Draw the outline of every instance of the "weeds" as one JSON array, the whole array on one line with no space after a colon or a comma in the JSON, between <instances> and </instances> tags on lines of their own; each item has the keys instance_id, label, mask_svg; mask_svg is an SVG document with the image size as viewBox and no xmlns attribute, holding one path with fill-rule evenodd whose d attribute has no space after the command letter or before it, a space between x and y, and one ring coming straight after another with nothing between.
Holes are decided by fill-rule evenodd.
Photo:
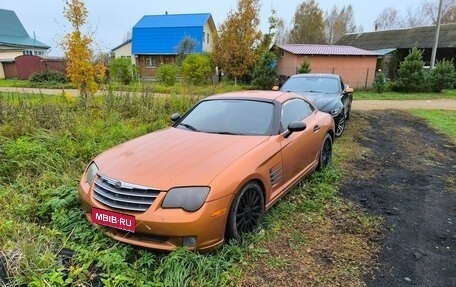
<instances>
[{"instance_id":1,"label":"weeds","mask_svg":"<svg viewBox=\"0 0 456 287\"><path fill-rule=\"evenodd\" d=\"M80 207L76 188L83 169L93 156L112 146L146 133L169 126L171 114L175 112L183 113L199 100L199 96L166 96L123 94L108 92L102 96L90 98L86 109L64 96L43 97L35 95L28 98L20 94L0 94L0 155L2 162L0 169L0 218L0 247L3 259L8 260L6 266L11 287L26 284L30 286L89 286L99 282L106 286L227 286L238 280L240 274L237 265L246 253L253 252L250 247L237 244L227 244L217 252L204 255L187 251L183 249L161 255L116 242L88 224ZM75 251L74 256L64 264L55 259L64 247Z\"/></svg>"},{"instance_id":2,"label":"weeds","mask_svg":"<svg viewBox=\"0 0 456 287\"><path fill-rule=\"evenodd\" d=\"M342 218L356 223L350 232L344 229L343 235L353 233L359 236L373 223L349 209L343 209L338 203L336 183L341 176L335 167L312 175L268 212L265 219L265 230L246 236L242 242L229 242L213 253L201 254L180 249L167 254L159 254L117 242L106 236L102 230L94 229L87 221L77 198L77 187L80 176L86 165L95 155L117 144L146 133L169 126L171 114L175 112L183 113L199 100L201 96L159 96L151 92L135 92L115 93L107 90L103 95L87 99L87 108L82 108L77 101L64 95L55 96L27 95L0 92L0 206L0 259L9 262L6 266L11 286L88 286L100 284L107 286L234 286L243 284L243 278L247 268L251 269L258 258L269 256L268 263L283 269L295 267L295 261L286 255L272 259L274 251L267 243L273 242L278 235L288 236L283 248L299 252L299 259L314 247L325 249L331 259L349 263L345 264L341 274L360 274L359 265L350 263L352 254L347 251L340 256L336 256L328 243L316 244L319 238L303 229L308 224L318 224L333 231L331 223L321 220L325 216ZM70 258L58 261L59 255L65 249L75 250ZM328 211L328 204L341 209L340 213ZM353 249L347 236L346 250ZM274 249L281 251L279 243ZM291 232L290 225L297 228Z\"/></svg>"}]
</instances>

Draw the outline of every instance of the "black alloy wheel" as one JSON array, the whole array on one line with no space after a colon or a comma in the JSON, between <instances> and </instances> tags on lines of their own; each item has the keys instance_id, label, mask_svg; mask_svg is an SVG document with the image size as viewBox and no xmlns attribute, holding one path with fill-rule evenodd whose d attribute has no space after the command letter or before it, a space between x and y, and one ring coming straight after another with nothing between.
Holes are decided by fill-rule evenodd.
<instances>
[{"instance_id":1,"label":"black alloy wheel","mask_svg":"<svg viewBox=\"0 0 456 287\"><path fill-rule=\"evenodd\" d=\"M244 186L240 192L238 192L234 200L230 209L227 225L227 237L239 240L243 234L255 231L261 226L261 224L265 210L264 197L261 187L255 182L249 182Z\"/></svg>"},{"instance_id":2,"label":"black alloy wheel","mask_svg":"<svg viewBox=\"0 0 456 287\"><path fill-rule=\"evenodd\" d=\"M342 112L342 116L336 123L335 122L336 126L335 136L338 137L342 136L343 133L345 129L345 123L346 121L344 112Z\"/></svg>"},{"instance_id":3,"label":"black alloy wheel","mask_svg":"<svg viewBox=\"0 0 456 287\"><path fill-rule=\"evenodd\" d=\"M323 142L318 163L317 170L321 170L327 167L331 164L332 160L332 137L328 134L327 134Z\"/></svg>"}]
</instances>

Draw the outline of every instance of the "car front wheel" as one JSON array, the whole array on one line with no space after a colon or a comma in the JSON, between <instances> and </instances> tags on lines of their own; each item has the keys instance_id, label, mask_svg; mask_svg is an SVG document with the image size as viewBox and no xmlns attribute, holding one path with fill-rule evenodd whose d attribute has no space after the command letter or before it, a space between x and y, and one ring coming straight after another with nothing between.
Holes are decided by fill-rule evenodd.
<instances>
[{"instance_id":1,"label":"car front wheel","mask_svg":"<svg viewBox=\"0 0 456 287\"><path fill-rule=\"evenodd\" d=\"M227 237L239 240L242 234L249 233L257 230L261 225L265 209L263 192L260 186L255 182L248 182L236 195L229 212L227 226Z\"/></svg>"},{"instance_id":2,"label":"car front wheel","mask_svg":"<svg viewBox=\"0 0 456 287\"><path fill-rule=\"evenodd\" d=\"M336 137L340 137L343 133L345 129L345 125L346 121L345 117L344 112L342 112L342 116L336 121L335 126L336 129L335 134Z\"/></svg>"}]
</instances>

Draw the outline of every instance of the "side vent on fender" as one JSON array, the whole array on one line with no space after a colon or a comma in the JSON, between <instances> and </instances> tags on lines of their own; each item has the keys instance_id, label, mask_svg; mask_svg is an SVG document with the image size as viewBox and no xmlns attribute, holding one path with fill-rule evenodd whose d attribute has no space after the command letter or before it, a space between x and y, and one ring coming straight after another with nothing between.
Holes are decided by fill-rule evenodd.
<instances>
[{"instance_id":1,"label":"side vent on fender","mask_svg":"<svg viewBox=\"0 0 456 287\"><path fill-rule=\"evenodd\" d=\"M271 181L271 185L274 186L278 184L281 181L282 177L282 167L280 166L274 166L269 172L270 179Z\"/></svg>"}]
</instances>

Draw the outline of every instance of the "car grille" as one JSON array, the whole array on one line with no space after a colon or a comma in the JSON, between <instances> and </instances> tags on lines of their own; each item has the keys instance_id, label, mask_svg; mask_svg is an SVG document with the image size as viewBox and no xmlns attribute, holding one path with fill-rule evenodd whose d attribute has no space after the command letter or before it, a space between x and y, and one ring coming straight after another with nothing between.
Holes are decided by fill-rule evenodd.
<instances>
[{"instance_id":1,"label":"car grille","mask_svg":"<svg viewBox=\"0 0 456 287\"><path fill-rule=\"evenodd\" d=\"M98 176L94 183L93 192L93 198L99 202L113 209L138 212L143 212L147 210L158 196L159 191L148 187L131 184L123 182L103 176Z\"/></svg>"}]
</instances>

